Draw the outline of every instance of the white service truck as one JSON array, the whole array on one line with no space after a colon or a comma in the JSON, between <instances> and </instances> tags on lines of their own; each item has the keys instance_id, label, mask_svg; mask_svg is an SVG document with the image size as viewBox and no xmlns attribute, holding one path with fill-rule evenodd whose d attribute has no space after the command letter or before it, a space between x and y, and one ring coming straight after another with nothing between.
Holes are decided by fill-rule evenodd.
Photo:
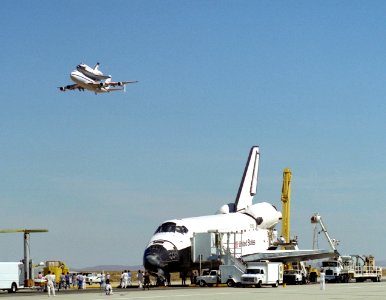
<instances>
[{"instance_id":1,"label":"white service truck","mask_svg":"<svg viewBox=\"0 0 386 300\"><path fill-rule=\"evenodd\" d=\"M357 282L362 282L366 280L370 280L374 282L380 282L382 277L382 268L375 265L375 260L373 256L348 255L350 256L340 256L336 259L332 259L328 260L322 262L322 268L324 269L326 282L338 282L336 283L344 282L346 283L354 279Z\"/></svg>"},{"instance_id":2,"label":"white service truck","mask_svg":"<svg viewBox=\"0 0 386 300\"><path fill-rule=\"evenodd\" d=\"M17 291L17 289L25 287L24 286L24 267L23 263L19 262L0 262L0 290L8 290L8 292L13 293Z\"/></svg>"},{"instance_id":3,"label":"white service truck","mask_svg":"<svg viewBox=\"0 0 386 300\"><path fill-rule=\"evenodd\" d=\"M278 262L270 262L266 261L266 262L249 263L247 268L246 273L241 276L241 283L243 287L247 286L251 286L260 287L264 285L271 285L272 287L276 287L283 283L283 279L284 267L282 263Z\"/></svg>"},{"instance_id":4,"label":"white service truck","mask_svg":"<svg viewBox=\"0 0 386 300\"><path fill-rule=\"evenodd\" d=\"M302 270L296 269L291 269L284 271L284 273L283 282L287 284L295 284L295 285L299 284L303 284L307 283L307 277Z\"/></svg>"}]
</instances>

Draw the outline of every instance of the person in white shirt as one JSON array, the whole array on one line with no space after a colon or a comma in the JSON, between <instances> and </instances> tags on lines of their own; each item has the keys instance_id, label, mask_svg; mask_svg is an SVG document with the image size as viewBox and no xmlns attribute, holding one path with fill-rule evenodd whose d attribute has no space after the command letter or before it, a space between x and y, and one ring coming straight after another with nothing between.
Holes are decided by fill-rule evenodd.
<instances>
[{"instance_id":1,"label":"person in white shirt","mask_svg":"<svg viewBox=\"0 0 386 300\"><path fill-rule=\"evenodd\" d=\"M78 287L78 289L82 289L83 285L83 283L84 277L82 273L79 273L77 277Z\"/></svg>"},{"instance_id":2,"label":"person in white shirt","mask_svg":"<svg viewBox=\"0 0 386 300\"><path fill-rule=\"evenodd\" d=\"M105 274L103 270L100 276L101 278L100 288L102 289L105 288Z\"/></svg>"},{"instance_id":3,"label":"person in white shirt","mask_svg":"<svg viewBox=\"0 0 386 300\"><path fill-rule=\"evenodd\" d=\"M122 271L121 280L121 288L127 288L128 280L128 274L126 270L123 273Z\"/></svg>"},{"instance_id":4,"label":"person in white shirt","mask_svg":"<svg viewBox=\"0 0 386 300\"><path fill-rule=\"evenodd\" d=\"M323 269L321 269L320 274L320 290L325 290L325 274Z\"/></svg>"},{"instance_id":5,"label":"person in white shirt","mask_svg":"<svg viewBox=\"0 0 386 300\"><path fill-rule=\"evenodd\" d=\"M48 273L45 277L42 277L47 281L46 286L47 284L47 290L49 298L51 294L52 291L52 295L55 296L55 286L54 288L55 275L51 274L51 273L49 270Z\"/></svg>"}]
</instances>

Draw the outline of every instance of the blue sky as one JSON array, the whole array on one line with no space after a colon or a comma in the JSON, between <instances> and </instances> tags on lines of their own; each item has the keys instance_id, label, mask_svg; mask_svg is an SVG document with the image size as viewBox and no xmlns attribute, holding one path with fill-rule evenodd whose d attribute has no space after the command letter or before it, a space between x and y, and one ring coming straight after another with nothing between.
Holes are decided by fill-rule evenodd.
<instances>
[{"instance_id":1,"label":"blue sky","mask_svg":"<svg viewBox=\"0 0 386 300\"><path fill-rule=\"evenodd\" d=\"M72 266L81 267L102 264L141 264L144 247L157 226L166 219L212 214L223 204L234 201L250 146L260 145L261 156L258 192L253 202L268 201L279 207L283 168L290 167L293 173L291 234L299 236L301 248L312 248L313 227L308 220L315 211L321 214L332 236L340 240L342 253L372 254L385 260L386 242L382 237L385 226L386 131L386 50L385 1L153 1L65 1L8 1L3 3L1 13L0 137L1 143L0 176L0 228L49 228L49 233L32 235L31 254L34 260L62 259ZM128 86L127 92L102 95L75 91L61 94L56 87L71 83L69 74L80 61L92 65L100 61L102 71L117 80L140 80L138 84ZM18 260L23 256L22 235L3 233L0 237L0 260Z\"/></svg>"}]
</instances>

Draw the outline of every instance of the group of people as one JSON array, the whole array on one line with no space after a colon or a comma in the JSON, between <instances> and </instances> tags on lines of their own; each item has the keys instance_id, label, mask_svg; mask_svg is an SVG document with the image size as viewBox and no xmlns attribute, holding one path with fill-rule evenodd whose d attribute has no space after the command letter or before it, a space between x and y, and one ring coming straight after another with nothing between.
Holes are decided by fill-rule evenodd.
<instances>
[{"instance_id":1,"label":"group of people","mask_svg":"<svg viewBox=\"0 0 386 300\"><path fill-rule=\"evenodd\" d=\"M139 269L137 273L138 287L141 289L150 289L150 276L148 272L144 272L140 270ZM122 288L126 288L130 285L131 287L132 283L132 278L130 270L124 270L121 275L120 278L120 287ZM104 275L102 272L101 277L101 288L105 288L106 295L111 295L113 294L113 290L110 281L110 277L107 278L108 273L106 276L106 280L104 283Z\"/></svg>"},{"instance_id":2,"label":"group of people","mask_svg":"<svg viewBox=\"0 0 386 300\"><path fill-rule=\"evenodd\" d=\"M150 284L150 275L146 271L145 274L142 270L138 270L137 275L138 287L142 289L148 288L149 290ZM127 287L132 285L132 276L130 270L124 270L121 275L120 280L120 287L123 288L127 288Z\"/></svg>"},{"instance_id":3,"label":"group of people","mask_svg":"<svg viewBox=\"0 0 386 300\"><path fill-rule=\"evenodd\" d=\"M71 274L63 272L60 276L59 284L57 290L64 289L76 288L81 289L86 289L86 281L87 273L75 273ZM48 296L55 295L55 290L57 286L56 282L56 278L55 274L48 271L47 275L43 276L40 271L37 278L43 280L47 289ZM107 295L113 295L113 290L111 285L110 274L102 272L98 276L100 279L100 288L104 290ZM138 270L137 275L138 287L141 289L150 289L150 274L141 270ZM132 275L129 269L122 272L120 279L120 288L126 288L132 285Z\"/></svg>"},{"instance_id":4,"label":"group of people","mask_svg":"<svg viewBox=\"0 0 386 300\"><path fill-rule=\"evenodd\" d=\"M131 274L130 270L124 270L121 275L120 280L120 287L123 288L127 288L127 286L132 284L131 279Z\"/></svg>"},{"instance_id":5,"label":"group of people","mask_svg":"<svg viewBox=\"0 0 386 300\"><path fill-rule=\"evenodd\" d=\"M65 273L63 272L60 276L58 288L57 287L58 291L62 289L69 289L72 285L74 288L77 284L80 290L85 288L85 274L73 274ZM42 280L46 283L45 284L46 288L47 288L48 296L51 296L51 292L54 297L55 295L55 290L57 286L56 282L57 283L55 274L50 272L49 270L45 276L43 276L42 272L39 272L38 275L37 279Z\"/></svg>"}]
</instances>

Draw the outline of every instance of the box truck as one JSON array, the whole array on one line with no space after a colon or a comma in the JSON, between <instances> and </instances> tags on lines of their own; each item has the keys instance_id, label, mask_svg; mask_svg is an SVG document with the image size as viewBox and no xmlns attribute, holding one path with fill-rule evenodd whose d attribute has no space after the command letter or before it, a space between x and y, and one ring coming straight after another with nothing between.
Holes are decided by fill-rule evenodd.
<instances>
[{"instance_id":1,"label":"box truck","mask_svg":"<svg viewBox=\"0 0 386 300\"><path fill-rule=\"evenodd\" d=\"M282 263L276 262L259 262L255 263L249 263L247 268L246 273L241 276L241 283L243 287L253 285L257 287L261 287L263 285L270 285L273 287L277 287L278 285L283 283L283 273L284 267Z\"/></svg>"}]
</instances>

